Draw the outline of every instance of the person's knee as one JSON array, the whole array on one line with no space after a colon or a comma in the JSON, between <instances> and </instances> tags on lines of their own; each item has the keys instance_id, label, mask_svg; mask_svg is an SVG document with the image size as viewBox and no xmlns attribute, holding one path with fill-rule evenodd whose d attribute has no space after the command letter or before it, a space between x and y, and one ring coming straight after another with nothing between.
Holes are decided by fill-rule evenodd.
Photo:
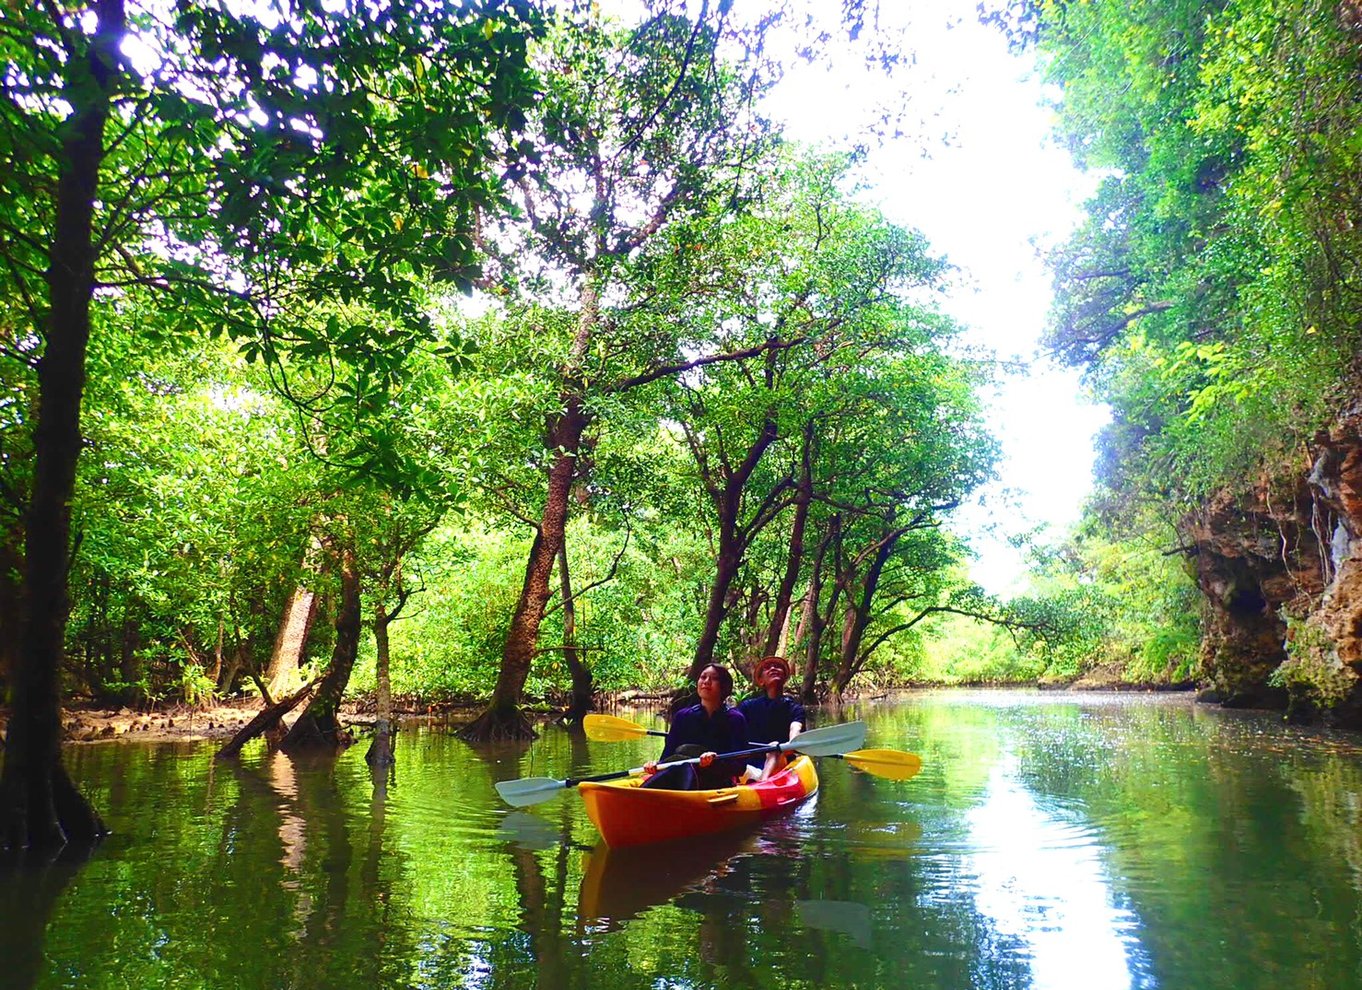
<instances>
[{"instance_id":1,"label":"person's knee","mask_svg":"<svg viewBox=\"0 0 1362 990\"><path fill-rule=\"evenodd\" d=\"M678 766L672 766L660 771L642 783L641 787L661 789L684 790L693 790L698 788L698 777L695 767L690 764L683 764Z\"/></svg>"}]
</instances>

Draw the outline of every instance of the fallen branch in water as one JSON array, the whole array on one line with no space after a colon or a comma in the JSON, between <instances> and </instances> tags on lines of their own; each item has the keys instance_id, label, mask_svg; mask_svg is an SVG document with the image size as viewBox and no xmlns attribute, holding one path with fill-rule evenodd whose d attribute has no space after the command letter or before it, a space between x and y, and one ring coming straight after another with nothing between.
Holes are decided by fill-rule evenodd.
<instances>
[{"instance_id":1,"label":"fallen branch in water","mask_svg":"<svg viewBox=\"0 0 1362 990\"><path fill-rule=\"evenodd\" d=\"M320 678L315 678L293 694L267 707L235 734L216 754L216 758L223 759L237 756L245 743L255 737L268 731L312 692Z\"/></svg>"}]
</instances>

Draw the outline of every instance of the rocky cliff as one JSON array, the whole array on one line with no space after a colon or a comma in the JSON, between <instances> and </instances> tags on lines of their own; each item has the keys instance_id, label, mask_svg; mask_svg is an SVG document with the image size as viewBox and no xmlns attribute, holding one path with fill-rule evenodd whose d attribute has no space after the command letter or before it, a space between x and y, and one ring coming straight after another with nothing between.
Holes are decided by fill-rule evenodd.
<instances>
[{"instance_id":1,"label":"rocky cliff","mask_svg":"<svg viewBox=\"0 0 1362 990\"><path fill-rule=\"evenodd\" d=\"M1362 405L1347 410L1329 430L1320 432L1296 464L1263 479L1247 493L1223 493L1183 520L1180 528L1206 604L1201 663L1210 695L1229 706L1282 708L1300 720L1322 719L1362 730Z\"/></svg>"}]
</instances>

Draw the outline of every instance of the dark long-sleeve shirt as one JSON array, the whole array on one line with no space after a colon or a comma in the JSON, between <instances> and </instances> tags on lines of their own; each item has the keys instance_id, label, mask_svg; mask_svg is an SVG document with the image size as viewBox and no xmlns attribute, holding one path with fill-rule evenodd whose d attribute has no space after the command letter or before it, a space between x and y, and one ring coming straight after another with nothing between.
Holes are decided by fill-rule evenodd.
<instances>
[{"instance_id":1,"label":"dark long-sleeve shirt","mask_svg":"<svg viewBox=\"0 0 1362 990\"><path fill-rule=\"evenodd\" d=\"M805 707L792 697L780 695L773 699L763 693L743 701L738 707L747 722L748 742L758 745L773 742L788 742L791 722L798 722L802 725L806 724Z\"/></svg>"},{"instance_id":2,"label":"dark long-sleeve shirt","mask_svg":"<svg viewBox=\"0 0 1362 990\"><path fill-rule=\"evenodd\" d=\"M745 719L736 709L724 707L710 715L701 704L680 710L673 718L659 762L699 755L706 751L724 754L746 749L748 732ZM725 759L721 756L708 767L679 766L660 771L641 786L673 789L720 788L729 786L742 771L745 758ZM693 747L694 751L682 750L682 747Z\"/></svg>"},{"instance_id":3,"label":"dark long-sleeve shirt","mask_svg":"<svg viewBox=\"0 0 1362 990\"><path fill-rule=\"evenodd\" d=\"M726 707L720 709L710 716L702 705L696 705L680 710L673 718L665 742L660 762L664 762L675 753L680 746L688 744L698 745L703 751L711 751L720 754L742 750L748 748L748 726L745 718L737 709Z\"/></svg>"}]
</instances>

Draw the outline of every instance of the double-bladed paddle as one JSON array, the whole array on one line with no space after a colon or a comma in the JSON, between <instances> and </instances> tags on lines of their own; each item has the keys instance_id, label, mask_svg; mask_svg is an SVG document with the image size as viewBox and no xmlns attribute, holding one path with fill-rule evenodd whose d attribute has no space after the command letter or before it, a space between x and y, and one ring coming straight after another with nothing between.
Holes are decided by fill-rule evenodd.
<instances>
[{"instance_id":1,"label":"double-bladed paddle","mask_svg":"<svg viewBox=\"0 0 1362 990\"><path fill-rule=\"evenodd\" d=\"M889 749L866 749L842 753L809 754L826 756L841 759L856 768L885 779L909 780L920 771L922 763L920 756L912 753ZM604 714L587 714L584 719L585 732L589 740L608 742L629 740L648 735L665 737L666 733L659 730L649 729L630 720ZM809 733L803 733L792 742L800 743ZM807 751L803 744L787 747Z\"/></svg>"},{"instance_id":2,"label":"double-bladed paddle","mask_svg":"<svg viewBox=\"0 0 1362 990\"><path fill-rule=\"evenodd\" d=\"M769 744L741 751L719 754L720 758L725 760L763 754L774 751L798 750L810 756L840 756L859 747L864 741L867 729L863 722L857 721L808 730L791 742ZM581 778L558 779L542 777L499 781L495 786L502 799L512 806L523 807L547 800L563 790L585 782L598 782L624 778L644 773L644 766ZM696 757L657 765L659 771L672 766L687 764L698 764L702 758Z\"/></svg>"}]
</instances>

